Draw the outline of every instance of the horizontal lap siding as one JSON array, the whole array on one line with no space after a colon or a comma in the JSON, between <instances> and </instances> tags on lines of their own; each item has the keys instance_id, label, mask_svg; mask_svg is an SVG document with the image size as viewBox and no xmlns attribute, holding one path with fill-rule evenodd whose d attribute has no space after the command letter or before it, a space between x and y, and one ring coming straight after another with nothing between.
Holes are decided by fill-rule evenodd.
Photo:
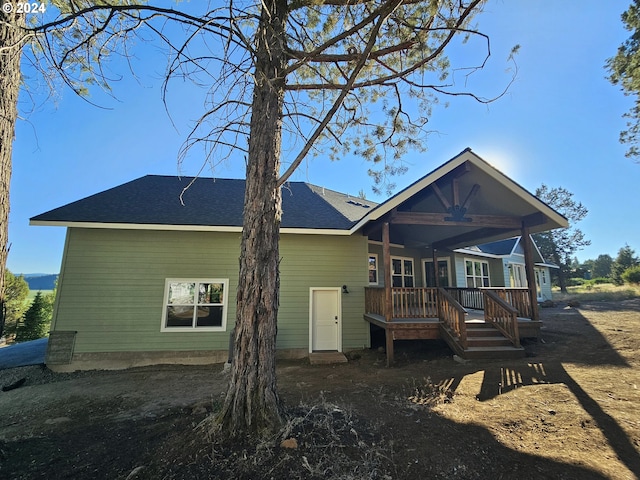
<instances>
[{"instance_id":1,"label":"horizontal lap siding","mask_svg":"<svg viewBox=\"0 0 640 480\"><path fill-rule=\"evenodd\" d=\"M69 228L55 321L55 330L78 330L75 351L79 353L90 352L185 350L223 350L228 348L228 332L233 327L235 315L235 294L237 287L237 270L240 240L238 234L216 234L200 232L183 232L83 229ZM228 278L229 304L227 308L227 332L160 332L166 278Z\"/></svg>"},{"instance_id":2,"label":"horizontal lap siding","mask_svg":"<svg viewBox=\"0 0 640 480\"><path fill-rule=\"evenodd\" d=\"M366 238L359 235L345 236L292 235L282 235L280 245L281 265L281 281L280 306L278 320L278 348L309 348L309 328L310 288L315 287L341 287L346 284L350 293L341 295L342 307L342 335L343 349L363 348L369 346L369 337L368 324L363 320L364 302L364 287L368 285L367 247Z\"/></svg>"},{"instance_id":3,"label":"horizontal lap siding","mask_svg":"<svg viewBox=\"0 0 640 480\"><path fill-rule=\"evenodd\" d=\"M76 352L152 351L171 350L227 350L229 333L234 326L240 234L231 233L84 229L69 228L55 319L55 330L77 330ZM362 236L332 237L313 235L281 235L281 288L278 327L278 348L308 348L309 322L309 288L348 285L351 293L342 295L343 309L343 348L356 348L368 345L368 331L362 318L364 287L367 281L366 243ZM161 332L165 278L227 278L229 291L227 313L227 330L223 332Z\"/></svg>"}]
</instances>

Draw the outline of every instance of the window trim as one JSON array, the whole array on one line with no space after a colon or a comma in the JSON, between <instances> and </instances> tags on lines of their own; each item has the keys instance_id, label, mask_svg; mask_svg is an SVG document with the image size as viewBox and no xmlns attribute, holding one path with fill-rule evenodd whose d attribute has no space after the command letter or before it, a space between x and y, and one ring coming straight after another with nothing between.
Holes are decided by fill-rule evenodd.
<instances>
[{"instance_id":1,"label":"window trim","mask_svg":"<svg viewBox=\"0 0 640 480\"><path fill-rule=\"evenodd\" d=\"M490 265L488 261L469 257L465 257L464 262L465 288L486 288L491 287L491 272ZM484 274L479 277L475 275L475 268L474 263L481 263L481 272L483 263L487 265L487 275L486 277L489 285L486 287L483 285L478 286L476 280L480 277L481 281L485 278ZM471 276L467 275L467 262L472 262L473 267L474 275ZM474 279L474 287L468 287L468 280L470 277Z\"/></svg>"},{"instance_id":2,"label":"window trim","mask_svg":"<svg viewBox=\"0 0 640 480\"><path fill-rule=\"evenodd\" d=\"M402 278L402 282L403 286L397 288L414 288L416 284L415 279L415 262L413 257L390 256L390 267L389 278L393 287L393 277L398 276ZM402 273L398 275L393 273L393 260L401 260ZM405 274L404 261L411 261L412 274L410 275ZM405 277L411 277L412 279L413 287L408 287L404 286L405 281Z\"/></svg>"},{"instance_id":3,"label":"window trim","mask_svg":"<svg viewBox=\"0 0 640 480\"><path fill-rule=\"evenodd\" d=\"M188 277L186 278L166 278L163 299L163 310L161 324L161 332L222 332L226 331L227 320L228 302L229 279L225 278L198 278ZM223 284L222 307L222 326L208 326L198 327L194 320L191 327L166 327L169 290L171 283L216 283ZM195 303L194 307L198 305Z\"/></svg>"},{"instance_id":4,"label":"window trim","mask_svg":"<svg viewBox=\"0 0 640 480\"><path fill-rule=\"evenodd\" d=\"M369 285L379 285L379 270L378 263L379 259L378 254L374 253L369 253L368 256L368 275L371 270L375 271L376 281L374 282L369 281ZM369 268L371 264L370 261L371 257L375 259L375 269L371 269Z\"/></svg>"}]
</instances>

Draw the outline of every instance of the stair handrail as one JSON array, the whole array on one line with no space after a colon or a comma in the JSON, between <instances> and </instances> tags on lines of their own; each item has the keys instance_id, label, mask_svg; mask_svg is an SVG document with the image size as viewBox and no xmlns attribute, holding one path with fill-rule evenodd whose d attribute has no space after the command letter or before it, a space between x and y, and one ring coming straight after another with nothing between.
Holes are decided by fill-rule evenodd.
<instances>
[{"instance_id":1,"label":"stair handrail","mask_svg":"<svg viewBox=\"0 0 640 480\"><path fill-rule=\"evenodd\" d=\"M518 326L518 310L494 292L489 290L483 290L485 308L484 313L486 322L489 322L508 338L515 347L520 347L520 338Z\"/></svg>"},{"instance_id":2,"label":"stair handrail","mask_svg":"<svg viewBox=\"0 0 640 480\"><path fill-rule=\"evenodd\" d=\"M448 329L458 338L462 350L467 348L467 334L465 320L466 310L441 286L438 290L438 314L439 318Z\"/></svg>"}]
</instances>

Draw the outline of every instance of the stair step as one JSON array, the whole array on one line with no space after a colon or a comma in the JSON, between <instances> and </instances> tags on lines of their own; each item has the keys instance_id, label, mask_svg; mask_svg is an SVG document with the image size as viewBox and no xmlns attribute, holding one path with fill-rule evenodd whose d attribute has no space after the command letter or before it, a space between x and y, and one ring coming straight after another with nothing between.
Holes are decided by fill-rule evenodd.
<instances>
[{"instance_id":1,"label":"stair step","mask_svg":"<svg viewBox=\"0 0 640 480\"><path fill-rule=\"evenodd\" d=\"M495 330L495 327L489 323L483 322L471 322L468 321L464 322L467 327L468 328L475 328L479 330Z\"/></svg>"},{"instance_id":2,"label":"stair step","mask_svg":"<svg viewBox=\"0 0 640 480\"><path fill-rule=\"evenodd\" d=\"M498 331L493 325L473 322L467 323L467 349L462 349L458 338L456 338L451 330L445 327L441 327L441 331L445 340L456 354L466 359L496 359L501 358L512 359L525 357L525 350L521 347L514 347L511 342Z\"/></svg>"},{"instance_id":3,"label":"stair step","mask_svg":"<svg viewBox=\"0 0 640 480\"><path fill-rule=\"evenodd\" d=\"M524 351L524 347L515 347L512 345L508 346L498 347L468 347L467 350L470 351L508 351L513 350Z\"/></svg>"},{"instance_id":4,"label":"stair step","mask_svg":"<svg viewBox=\"0 0 640 480\"><path fill-rule=\"evenodd\" d=\"M511 346L505 347L468 347L464 352L464 358L469 359L483 359L506 358L525 358L525 352L524 348L520 347L519 348Z\"/></svg>"},{"instance_id":5,"label":"stair step","mask_svg":"<svg viewBox=\"0 0 640 480\"><path fill-rule=\"evenodd\" d=\"M469 345L480 347L489 347L512 346L512 344L509 340L502 336L496 337L488 337L466 338Z\"/></svg>"},{"instance_id":6,"label":"stair step","mask_svg":"<svg viewBox=\"0 0 640 480\"><path fill-rule=\"evenodd\" d=\"M499 335L497 329L479 328L466 328L467 337L491 337Z\"/></svg>"}]
</instances>

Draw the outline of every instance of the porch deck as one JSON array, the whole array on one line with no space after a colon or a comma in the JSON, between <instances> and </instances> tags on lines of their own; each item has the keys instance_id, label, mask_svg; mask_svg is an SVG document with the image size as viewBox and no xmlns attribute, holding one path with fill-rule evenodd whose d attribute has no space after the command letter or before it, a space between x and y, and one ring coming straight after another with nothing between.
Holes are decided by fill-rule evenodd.
<instances>
[{"instance_id":1,"label":"porch deck","mask_svg":"<svg viewBox=\"0 0 640 480\"><path fill-rule=\"evenodd\" d=\"M371 324L381 328L385 331L388 364L393 363L394 340L433 339L444 339L456 354L464 358L489 358L524 357L524 350L520 344L521 338L532 337L538 338L542 322L525 316L520 313L533 311L526 302L526 297L513 290L501 289L499 295L489 289L454 289L455 298L443 289L431 288L392 288L391 296L392 302L391 308L386 308L384 289L368 289L366 297L366 312L363 318ZM506 298L519 306L515 309Z\"/></svg>"},{"instance_id":2,"label":"porch deck","mask_svg":"<svg viewBox=\"0 0 640 480\"><path fill-rule=\"evenodd\" d=\"M442 337L438 334L433 337L432 330L438 331L443 322L438 318L394 318L388 323L383 316L378 314L367 313L363 315L366 321L385 330L400 331L400 335L405 335L401 338L396 335L394 339L438 339ZM534 320L528 318L518 317L518 326L521 339L526 338L538 338L542 322ZM474 325L483 325L487 323L484 318L483 311L474 310L476 311L469 311L465 321L468 328ZM420 330L416 337L407 337L412 330Z\"/></svg>"}]
</instances>

